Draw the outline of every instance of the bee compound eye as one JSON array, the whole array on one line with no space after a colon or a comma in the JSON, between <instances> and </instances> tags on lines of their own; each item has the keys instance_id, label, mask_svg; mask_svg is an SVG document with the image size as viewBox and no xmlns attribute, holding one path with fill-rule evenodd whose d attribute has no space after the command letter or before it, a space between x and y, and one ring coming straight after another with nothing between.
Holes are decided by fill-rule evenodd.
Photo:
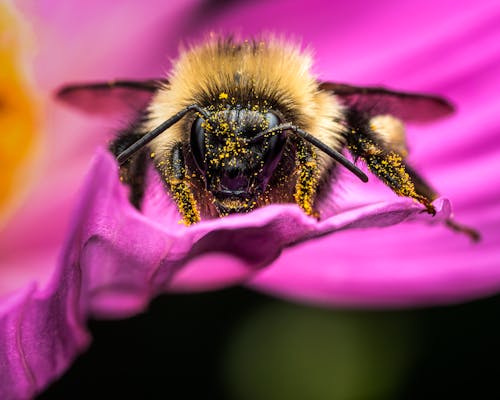
<instances>
[{"instance_id":1,"label":"bee compound eye","mask_svg":"<svg viewBox=\"0 0 500 400\"><path fill-rule=\"evenodd\" d=\"M191 128L190 143L191 148L194 159L196 164L201 171L203 171L206 169L205 162L205 131L203 127L203 120L198 117L194 122Z\"/></svg>"},{"instance_id":2,"label":"bee compound eye","mask_svg":"<svg viewBox=\"0 0 500 400\"><path fill-rule=\"evenodd\" d=\"M274 112L270 111L265 114L265 117L268 123L268 125L267 129L270 129L275 127L281 124L281 120L277 114Z\"/></svg>"},{"instance_id":3,"label":"bee compound eye","mask_svg":"<svg viewBox=\"0 0 500 400\"><path fill-rule=\"evenodd\" d=\"M277 132L268 138L265 144L266 150L265 159L267 163L272 162L281 154L285 141L285 137L283 132ZM265 114L266 119L268 122L268 126L267 130L274 128L282 124L282 120L277 114L276 112L270 111Z\"/></svg>"}]
</instances>

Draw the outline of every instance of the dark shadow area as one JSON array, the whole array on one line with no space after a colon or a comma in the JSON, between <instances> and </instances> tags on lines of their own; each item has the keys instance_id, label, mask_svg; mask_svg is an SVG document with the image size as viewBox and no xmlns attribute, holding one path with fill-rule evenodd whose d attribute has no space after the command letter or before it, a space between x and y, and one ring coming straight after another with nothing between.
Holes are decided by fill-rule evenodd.
<instances>
[{"instance_id":1,"label":"dark shadow area","mask_svg":"<svg viewBox=\"0 0 500 400\"><path fill-rule=\"evenodd\" d=\"M221 370L222 358L233 329L250 313L263 306L279 301L242 288L202 294L163 296L155 301L147 313L126 320L114 321L91 321L90 327L94 340L88 352L79 357L67 373L38 398L42 400L92 398L149 399L165 398L176 399L229 399L225 393ZM500 399L499 375L500 343L500 296L456 306L418 310L373 313L388 318L403 318L410 315L417 323L420 344L416 359L405 381L401 383L397 399Z\"/></svg>"}]
</instances>

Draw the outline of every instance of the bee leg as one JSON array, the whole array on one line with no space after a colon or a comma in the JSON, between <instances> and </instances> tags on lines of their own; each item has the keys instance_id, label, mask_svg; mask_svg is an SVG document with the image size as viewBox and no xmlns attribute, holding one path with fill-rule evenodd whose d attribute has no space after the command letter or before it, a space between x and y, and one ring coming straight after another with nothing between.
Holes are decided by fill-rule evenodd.
<instances>
[{"instance_id":1,"label":"bee leg","mask_svg":"<svg viewBox=\"0 0 500 400\"><path fill-rule=\"evenodd\" d=\"M312 149L312 148L301 140L297 145L296 166L298 174L295 189L294 197L296 202L307 215L317 218L319 218L319 213L313 208L319 180L319 172L316 153Z\"/></svg>"},{"instance_id":2,"label":"bee leg","mask_svg":"<svg viewBox=\"0 0 500 400\"><path fill-rule=\"evenodd\" d=\"M419 193L416 188L414 182L408 172L402 156L396 152L385 147L377 138L376 132L367 130L365 131L353 129L347 135L347 147L354 157L363 159L366 163L371 172L377 176L398 195L412 198L424 205L429 214L435 215L436 211L431 203L432 199L423 193Z\"/></svg>"},{"instance_id":3,"label":"bee leg","mask_svg":"<svg viewBox=\"0 0 500 400\"><path fill-rule=\"evenodd\" d=\"M144 192L144 178L146 166L146 151L141 151L132 157L124 164L120 168L120 181L130 186L130 192L129 201L139 210ZM142 136L141 134L129 133L121 135L109 145L109 150L116 156L135 142Z\"/></svg>"},{"instance_id":4,"label":"bee leg","mask_svg":"<svg viewBox=\"0 0 500 400\"><path fill-rule=\"evenodd\" d=\"M186 225L190 225L200 221L200 215L198 210L196 201L190 187L186 174L186 170L183 152L181 143L177 143L173 147L170 154L170 158L168 161L155 158L155 164L163 179L167 185L182 217L182 222Z\"/></svg>"},{"instance_id":5,"label":"bee leg","mask_svg":"<svg viewBox=\"0 0 500 400\"><path fill-rule=\"evenodd\" d=\"M346 136L348 149L355 157L363 159L372 173L376 175L398 195L412 198L424 205L429 214L435 215L436 211L432 203L439 195L419 174L403 160L407 153L406 148L401 145L405 140L400 131L401 127L393 128L390 124L378 127L372 123L367 124L353 124L351 130ZM445 222L446 226L458 232L466 234L474 241L480 240L478 232L449 218ZM397 150L401 150L401 155Z\"/></svg>"}]
</instances>

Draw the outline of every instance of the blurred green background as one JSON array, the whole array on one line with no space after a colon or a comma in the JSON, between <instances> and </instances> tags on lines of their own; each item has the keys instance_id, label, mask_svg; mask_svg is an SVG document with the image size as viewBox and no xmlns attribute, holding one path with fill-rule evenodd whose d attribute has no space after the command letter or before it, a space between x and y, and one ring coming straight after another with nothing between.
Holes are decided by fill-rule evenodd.
<instances>
[{"instance_id":1,"label":"blurred green background","mask_svg":"<svg viewBox=\"0 0 500 400\"><path fill-rule=\"evenodd\" d=\"M115 321L92 321L90 325L94 341L89 351L81 356L64 376L41 395L38 399L112 398L131 399L262 399L354 400L359 399L500 399L499 359L500 355L500 323L497 315L500 309L500 296L462 305L399 311L329 310L288 303L241 288L235 288L217 292L192 295L169 295L155 300L147 313L127 320Z\"/></svg>"}]
</instances>

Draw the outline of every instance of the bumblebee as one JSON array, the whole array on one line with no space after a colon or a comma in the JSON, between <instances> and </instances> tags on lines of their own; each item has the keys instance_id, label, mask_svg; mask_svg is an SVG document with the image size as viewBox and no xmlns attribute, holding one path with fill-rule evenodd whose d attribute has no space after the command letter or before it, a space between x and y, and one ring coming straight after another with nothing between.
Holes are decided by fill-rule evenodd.
<instances>
[{"instance_id":1,"label":"bumblebee","mask_svg":"<svg viewBox=\"0 0 500 400\"><path fill-rule=\"evenodd\" d=\"M312 57L297 46L278 39L242 41L216 38L181 52L167 78L143 81L117 81L101 83L69 85L58 91L58 98L85 111L96 113L110 113L120 109L134 112L136 120L131 126L119 133L109 147L119 163L121 180L131 188L130 201L139 209L143 194L144 174L147 163L152 161L187 226L204 219L245 212L274 203L296 203L307 215L320 218L318 206L328 192L336 189L333 184L338 168L346 168L365 183L368 176L342 153L345 148L354 159L363 161L370 171L398 195L411 198L422 204L424 212L436 214L432 202L439 194L406 162L408 153L403 122L428 122L450 115L454 110L449 102L437 96L396 91L380 87L363 87L320 81L311 73ZM449 219L447 225L476 239L476 232Z\"/></svg>"}]
</instances>

